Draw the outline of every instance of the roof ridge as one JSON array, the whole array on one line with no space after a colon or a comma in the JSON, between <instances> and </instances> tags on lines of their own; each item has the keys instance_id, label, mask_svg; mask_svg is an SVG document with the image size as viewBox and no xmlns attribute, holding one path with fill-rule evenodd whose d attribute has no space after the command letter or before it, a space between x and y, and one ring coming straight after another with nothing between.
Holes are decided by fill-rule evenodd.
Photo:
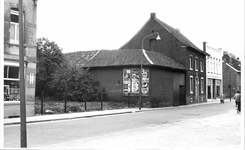
<instances>
[{"instance_id":1,"label":"roof ridge","mask_svg":"<svg viewBox=\"0 0 245 150\"><path fill-rule=\"evenodd\" d=\"M140 34L141 31L151 19L148 19L145 23L138 31L138 32L137 31L135 35L134 33L134 37L133 35L132 37L129 41L128 39L128 42L127 42L122 46L118 49L121 49L131 41L132 41L132 38L133 40L136 35L138 35L139 32Z\"/></svg>"},{"instance_id":2,"label":"roof ridge","mask_svg":"<svg viewBox=\"0 0 245 150\"><path fill-rule=\"evenodd\" d=\"M92 60L100 51L99 49L88 61Z\"/></svg>"}]
</instances>

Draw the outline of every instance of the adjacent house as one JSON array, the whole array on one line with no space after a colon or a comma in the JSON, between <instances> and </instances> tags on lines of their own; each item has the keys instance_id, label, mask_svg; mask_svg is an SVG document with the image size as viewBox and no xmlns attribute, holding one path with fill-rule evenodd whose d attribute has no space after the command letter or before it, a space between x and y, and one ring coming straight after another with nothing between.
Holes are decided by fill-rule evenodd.
<instances>
[{"instance_id":1,"label":"adjacent house","mask_svg":"<svg viewBox=\"0 0 245 150\"><path fill-rule=\"evenodd\" d=\"M185 83L185 99L182 101L186 101L186 104L198 103L202 102L206 102L206 56L209 56L209 54L195 46L194 44L181 33L179 29L175 29L157 18L155 13L151 13L150 18L145 24L127 43L123 45L120 49L143 49L146 51L155 52L169 57L181 64L187 69L188 69L185 73L184 81ZM156 40L156 34L152 34L157 32L161 39L162 40ZM161 80L166 80L162 78Z\"/></svg>"},{"instance_id":2,"label":"adjacent house","mask_svg":"<svg viewBox=\"0 0 245 150\"><path fill-rule=\"evenodd\" d=\"M232 97L235 95L236 91L240 91L241 93L241 62L238 57L237 59L234 54L230 53L229 53L226 51L224 51L223 54L223 91L227 98Z\"/></svg>"},{"instance_id":3,"label":"adjacent house","mask_svg":"<svg viewBox=\"0 0 245 150\"><path fill-rule=\"evenodd\" d=\"M207 77L207 84L206 88L207 94L206 92L207 99L213 100L219 97L220 97L221 94L223 94L223 84L222 75L223 77L222 68L222 60L223 52L221 48L214 48L208 45L206 45L206 42L203 42L203 46L207 53L211 54L209 55L211 56L207 57L206 63Z\"/></svg>"},{"instance_id":4,"label":"adjacent house","mask_svg":"<svg viewBox=\"0 0 245 150\"><path fill-rule=\"evenodd\" d=\"M18 0L4 0L4 86L4 117L15 116L20 116L20 98L19 81L20 83L19 74L19 15L20 13L18 9ZM34 115L35 91L35 84L36 62L36 11L37 11L36 0L23 0L23 6L24 34L24 48L25 54L24 58L25 62L24 68L25 72L26 86L26 115L30 116Z\"/></svg>"}]
</instances>

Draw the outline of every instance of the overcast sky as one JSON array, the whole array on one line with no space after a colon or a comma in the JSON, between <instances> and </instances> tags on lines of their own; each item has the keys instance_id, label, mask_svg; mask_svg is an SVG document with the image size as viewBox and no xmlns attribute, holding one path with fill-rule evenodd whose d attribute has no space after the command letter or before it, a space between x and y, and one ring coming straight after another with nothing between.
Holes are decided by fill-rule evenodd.
<instances>
[{"instance_id":1,"label":"overcast sky","mask_svg":"<svg viewBox=\"0 0 245 150\"><path fill-rule=\"evenodd\" d=\"M174 28L179 28L182 33L198 47L202 50L202 42L206 40L208 45L214 48L221 48L225 51L228 51L243 59L244 53L244 0L38 0L37 23L37 38L45 37L52 41L54 41L62 48L64 53L76 51L106 49L118 49L135 35L150 17L150 13L156 13L156 17Z\"/></svg>"}]
</instances>

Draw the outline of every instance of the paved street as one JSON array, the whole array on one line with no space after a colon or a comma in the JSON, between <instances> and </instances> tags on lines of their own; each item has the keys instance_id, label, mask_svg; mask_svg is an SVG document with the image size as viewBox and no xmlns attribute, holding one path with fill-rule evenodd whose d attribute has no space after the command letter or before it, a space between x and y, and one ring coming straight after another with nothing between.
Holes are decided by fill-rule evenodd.
<instances>
[{"instance_id":1,"label":"paved street","mask_svg":"<svg viewBox=\"0 0 245 150\"><path fill-rule=\"evenodd\" d=\"M75 148L124 149L136 149L140 148L149 149L156 148L156 149L192 147L226 148L238 149L241 141L241 115L236 113L234 101L223 104L213 104L197 106L151 111L126 114L100 117L81 119L75 119L62 121L58 121L28 124L28 148ZM5 134L4 138L5 148L12 147L19 148L19 125L10 125L4 127Z\"/></svg>"}]
</instances>

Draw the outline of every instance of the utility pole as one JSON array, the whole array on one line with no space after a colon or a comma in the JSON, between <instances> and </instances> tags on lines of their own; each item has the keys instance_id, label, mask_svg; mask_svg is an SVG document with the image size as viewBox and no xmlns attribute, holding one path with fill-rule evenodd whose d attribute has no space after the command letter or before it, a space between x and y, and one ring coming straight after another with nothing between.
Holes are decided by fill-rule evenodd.
<instances>
[{"instance_id":1,"label":"utility pole","mask_svg":"<svg viewBox=\"0 0 245 150\"><path fill-rule=\"evenodd\" d=\"M19 6L18 4L19 10L19 58L20 76L20 110L21 128L21 148L26 148L27 146L27 140L26 123L26 110L25 87L24 69L24 57L23 40L23 4L23 0L19 0Z\"/></svg>"}]
</instances>

